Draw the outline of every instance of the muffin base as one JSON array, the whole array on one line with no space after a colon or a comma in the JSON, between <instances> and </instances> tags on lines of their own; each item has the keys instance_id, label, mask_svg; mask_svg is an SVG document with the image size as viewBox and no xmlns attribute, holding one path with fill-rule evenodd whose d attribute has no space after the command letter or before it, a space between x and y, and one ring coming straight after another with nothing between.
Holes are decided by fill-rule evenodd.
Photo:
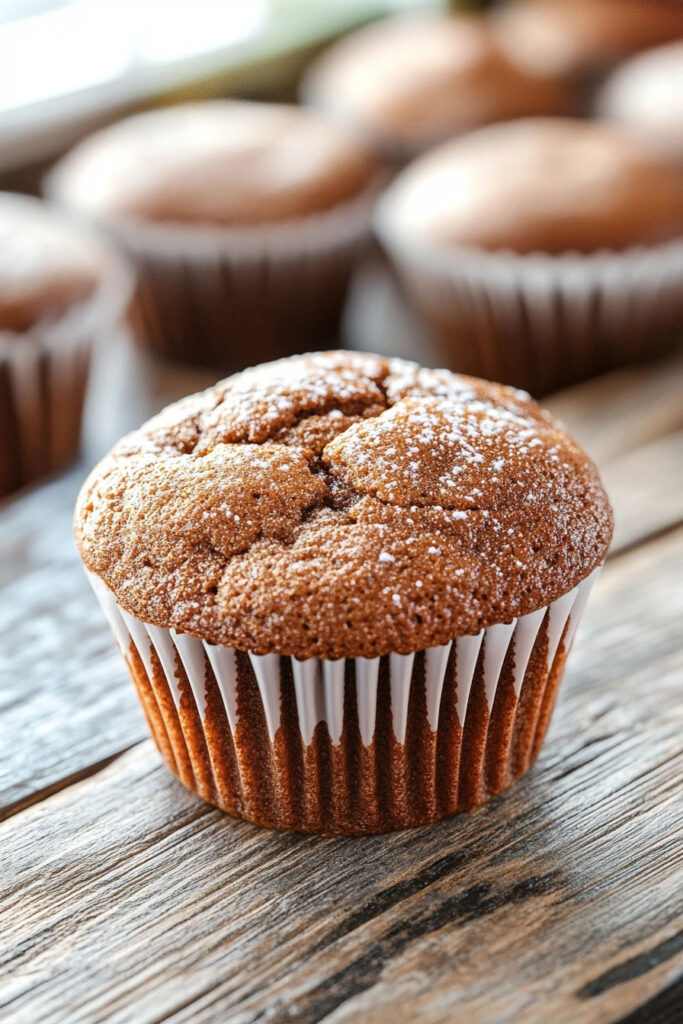
<instances>
[{"instance_id":1,"label":"muffin base","mask_svg":"<svg viewBox=\"0 0 683 1024\"><path fill-rule=\"evenodd\" d=\"M95 343L121 319L131 295L133 284L129 270L117 261L109 280L86 302L74 307L55 321L38 324L33 330L20 334L0 331L0 497L65 467L76 458L80 446L81 424L92 353Z\"/></svg>"},{"instance_id":2,"label":"muffin base","mask_svg":"<svg viewBox=\"0 0 683 1024\"><path fill-rule=\"evenodd\" d=\"M74 337L67 343L56 346L31 340L9 340L0 338L0 496L7 494L66 465L75 458L79 447L82 414L92 346L88 339Z\"/></svg>"},{"instance_id":3,"label":"muffin base","mask_svg":"<svg viewBox=\"0 0 683 1024\"><path fill-rule=\"evenodd\" d=\"M678 344L683 323L683 242L617 252L521 255L466 249L442 251L424 245L412 247L394 231L387 213L380 212L376 227L410 297L435 336L444 365L453 370L516 386L540 396L623 365L637 363L668 352Z\"/></svg>"},{"instance_id":4,"label":"muffin base","mask_svg":"<svg viewBox=\"0 0 683 1024\"><path fill-rule=\"evenodd\" d=\"M338 345L341 317L353 269L370 236L370 213L378 185L333 209L297 221L270 227L230 228L121 223L106 226L137 265L138 283L133 309L135 332L139 344L153 352L182 362L232 372L254 364L305 351Z\"/></svg>"},{"instance_id":5,"label":"muffin base","mask_svg":"<svg viewBox=\"0 0 683 1024\"><path fill-rule=\"evenodd\" d=\"M417 654L307 662L276 655L258 656L203 642L193 637L142 623L123 610L98 578L90 577L126 661L156 745L172 771L191 790L228 813L268 827L324 834L366 834L431 823L455 811L472 810L507 787L534 763L543 742L575 631L598 570L547 608Z\"/></svg>"}]
</instances>

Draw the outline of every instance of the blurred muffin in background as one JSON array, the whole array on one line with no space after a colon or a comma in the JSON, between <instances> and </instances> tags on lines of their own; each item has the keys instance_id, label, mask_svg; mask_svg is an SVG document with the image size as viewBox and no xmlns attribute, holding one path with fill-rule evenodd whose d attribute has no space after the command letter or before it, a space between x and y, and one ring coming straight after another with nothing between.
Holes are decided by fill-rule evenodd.
<instances>
[{"instance_id":1,"label":"blurred muffin in background","mask_svg":"<svg viewBox=\"0 0 683 1024\"><path fill-rule=\"evenodd\" d=\"M649 144L665 157L683 167L683 40L652 49L624 63L607 79L596 100L596 114L616 122L625 130Z\"/></svg>"},{"instance_id":2,"label":"blurred muffin in background","mask_svg":"<svg viewBox=\"0 0 683 1024\"><path fill-rule=\"evenodd\" d=\"M540 75L519 67L506 55L488 21L476 15L427 13L400 16L375 23L351 34L332 46L315 62L303 80L301 92L303 101L357 128L391 162L402 162L439 142L481 125L526 115L564 113L571 110L574 102L567 85L559 78Z\"/></svg>"},{"instance_id":3,"label":"blurred muffin in background","mask_svg":"<svg viewBox=\"0 0 683 1024\"><path fill-rule=\"evenodd\" d=\"M214 100L136 115L101 131L82 142L58 164L47 181L47 192L61 203L105 227L136 260L140 276L136 306L142 342L157 352L194 363L231 368L319 343L334 344L349 278L358 252L368 236L371 204L375 194L377 166L373 156L350 133L314 114L290 106Z\"/></svg>"},{"instance_id":4,"label":"blurred muffin in background","mask_svg":"<svg viewBox=\"0 0 683 1024\"><path fill-rule=\"evenodd\" d=\"M67 465L78 453L82 413L92 347L97 337L112 332L124 312L133 286L126 264L103 243L38 200L17 194L0 193L0 496Z\"/></svg>"},{"instance_id":5,"label":"blurred muffin in background","mask_svg":"<svg viewBox=\"0 0 683 1024\"><path fill-rule=\"evenodd\" d=\"M497 23L507 44L519 59L540 73L567 75L584 79L600 74L621 60L644 49L683 37L683 4L678 0L511 0L496 13Z\"/></svg>"},{"instance_id":6,"label":"blurred muffin in background","mask_svg":"<svg viewBox=\"0 0 683 1024\"><path fill-rule=\"evenodd\" d=\"M376 228L408 291L441 343L443 358L451 368L522 386L539 395L615 366L651 356L671 346L683 326L683 177L632 139L604 124L561 119L533 119L485 128L428 153L401 174L378 204Z\"/></svg>"}]
</instances>

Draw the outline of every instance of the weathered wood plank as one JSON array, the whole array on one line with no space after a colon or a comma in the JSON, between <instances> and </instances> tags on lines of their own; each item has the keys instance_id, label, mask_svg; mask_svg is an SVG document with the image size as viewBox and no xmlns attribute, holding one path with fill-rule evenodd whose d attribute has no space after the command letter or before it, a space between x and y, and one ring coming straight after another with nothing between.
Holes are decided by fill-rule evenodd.
<instances>
[{"instance_id":1,"label":"weathered wood plank","mask_svg":"<svg viewBox=\"0 0 683 1024\"><path fill-rule=\"evenodd\" d=\"M0 541L0 752L0 813L94 764L113 755L145 737L147 729L117 649L113 645L80 564L69 528L75 493L83 472L76 471L7 506L2 514Z\"/></svg>"},{"instance_id":2,"label":"weathered wood plank","mask_svg":"<svg viewBox=\"0 0 683 1024\"><path fill-rule=\"evenodd\" d=\"M610 550L611 555L642 542L645 536L650 537L683 521L683 429L677 433L653 441L608 462L602 469L602 477L614 510L614 536Z\"/></svg>"},{"instance_id":3,"label":"weathered wood plank","mask_svg":"<svg viewBox=\"0 0 683 1024\"><path fill-rule=\"evenodd\" d=\"M625 548L640 543L644 539L683 521L683 430L644 445L606 462L602 470L602 478L615 510L615 532L611 549L612 555Z\"/></svg>"},{"instance_id":4,"label":"weathered wood plank","mask_svg":"<svg viewBox=\"0 0 683 1024\"><path fill-rule=\"evenodd\" d=\"M565 423L575 438L601 467L605 467L610 460L683 428L683 355L678 355L650 364L620 370L566 390L543 401L551 412Z\"/></svg>"},{"instance_id":5,"label":"weathered wood plank","mask_svg":"<svg viewBox=\"0 0 683 1024\"><path fill-rule=\"evenodd\" d=\"M612 559L599 582L586 626L581 632L548 743L537 768L511 791L475 815L451 819L431 828L359 840L328 840L262 831L206 808L168 775L149 743L142 744L96 775L1 824L0 845L11 870L0 874L3 945L0 961L0 1014L6 1022L198 1022L440 1022L461 1019L491 1022L642 1022L656 1005L671 1004L683 966L683 827L680 782L683 765L680 624L683 618L683 529Z\"/></svg>"}]
</instances>

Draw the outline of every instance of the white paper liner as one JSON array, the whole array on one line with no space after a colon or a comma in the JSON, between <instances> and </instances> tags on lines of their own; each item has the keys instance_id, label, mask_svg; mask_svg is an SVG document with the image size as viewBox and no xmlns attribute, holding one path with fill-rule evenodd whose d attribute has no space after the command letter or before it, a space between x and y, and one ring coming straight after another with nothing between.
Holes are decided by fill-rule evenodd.
<instances>
[{"instance_id":1,"label":"white paper liner","mask_svg":"<svg viewBox=\"0 0 683 1024\"><path fill-rule=\"evenodd\" d=\"M509 383L539 395L610 369L660 354L676 343L683 326L683 241L613 252L546 254L521 254L446 247L407 237L395 220L391 195L386 195L378 204L374 220L375 230L414 302L441 342L441 355L453 369Z\"/></svg>"},{"instance_id":2,"label":"white paper liner","mask_svg":"<svg viewBox=\"0 0 683 1024\"><path fill-rule=\"evenodd\" d=\"M8 462L5 472L14 479L9 491L62 467L76 455L80 436L80 427L92 350L98 339L107 337L122 318L133 293L133 275L127 264L112 253L108 253L106 273L97 289L88 299L73 306L57 319L38 323L30 330L23 332L0 331L0 381L11 409L13 429L2 440ZM0 494L5 489L0 478Z\"/></svg>"},{"instance_id":3,"label":"white paper liner","mask_svg":"<svg viewBox=\"0 0 683 1024\"><path fill-rule=\"evenodd\" d=\"M484 653L484 683L488 708L493 708L502 667L511 642L515 644L514 688L519 696L530 654L547 612L548 670L552 665L566 625L565 648L568 652L590 591L601 569L597 568L575 588L546 607L505 623L491 626L474 635L454 639L457 649L457 714L460 722L465 723L470 690L481 649ZM182 697L176 676L176 657L180 658L192 690L200 721L204 722L206 706L205 654L209 659L222 697L230 729L234 734L239 718L236 687L235 653L231 648L207 643L188 635L142 623L126 612L99 578L89 572L91 584L109 622L124 659L128 662L132 641L150 680L153 676L152 652L156 652L177 709ZM291 659L299 729L304 746L310 746L318 722L326 722L332 746L340 744L344 722L344 696L345 660ZM249 655L257 681L271 743L275 740L281 721L281 676L280 655ZM375 731L379 658L354 658L359 731L364 747L370 747ZM393 732L398 743L404 744L414 655L390 654L390 683ZM425 650L425 681L427 716L432 732L438 729L443 683L452 643Z\"/></svg>"},{"instance_id":4,"label":"white paper liner","mask_svg":"<svg viewBox=\"0 0 683 1024\"><path fill-rule=\"evenodd\" d=\"M381 182L376 179L359 195L331 209L277 225L256 225L243 228L145 223L126 220L102 222L102 226L133 259L139 270L139 286L136 298L137 325L140 342L158 352L189 362L232 369L335 342L347 288L359 254L371 238L371 213ZM47 193L60 200L59 175L47 180Z\"/></svg>"}]
</instances>

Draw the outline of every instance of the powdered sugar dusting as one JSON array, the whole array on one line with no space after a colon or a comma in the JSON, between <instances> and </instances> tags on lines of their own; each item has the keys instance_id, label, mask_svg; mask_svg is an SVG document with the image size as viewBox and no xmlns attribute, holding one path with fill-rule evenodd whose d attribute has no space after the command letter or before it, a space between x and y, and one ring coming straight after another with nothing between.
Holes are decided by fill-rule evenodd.
<instances>
[{"instance_id":1,"label":"powdered sugar dusting","mask_svg":"<svg viewBox=\"0 0 683 1024\"><path fill-rule=\"evenodd\" d=\"M295 358L250 370L173 406L118 445L89 478L80 497L76 520L77 539L86 565L104 580L125 608L142 620L257 653L278 652L302 657L351 657L420 650L544 606L585 577L603 557L611 528L611 515L593 465L549 417L517 391L396 360L336 352Z\"/></svg>"},{"instance_id":2,"label":"powdered sugar dusting","mask_svg":"<svg viewBox=\"0 0 683 1024\"><path fill-rule=\"evenodd\" d=\"M207 444L223 441L261 441L289 426L303 414L322 412L339 419L346 408L383 402L383 395L376 382L383 375L382 361L370 356L354 355L342 358L331 355L304 375L296 360L282 360L246 371L226 381L222 389L220 404L203 418L201 426Z\"/></svg>"},{"instance_id":3,"label":"powdered sugar dusting","mask_svg":"<svg viewBox=\"0 0 683 1024\"><path fill-rule=\"evenodd\" d=\"M548 425L476 397L468 387L450 396L409 394L374 419L356 423L326 447L323 456L337 473L358 489L394 504L406 504L406 499L418 506L437 505L445 509L457 509L462 519L466 508L492 504L491 484L499 482L506 469L519 470L520 464L531 449L548 447Z\"/></svg>"}]
</instances>

